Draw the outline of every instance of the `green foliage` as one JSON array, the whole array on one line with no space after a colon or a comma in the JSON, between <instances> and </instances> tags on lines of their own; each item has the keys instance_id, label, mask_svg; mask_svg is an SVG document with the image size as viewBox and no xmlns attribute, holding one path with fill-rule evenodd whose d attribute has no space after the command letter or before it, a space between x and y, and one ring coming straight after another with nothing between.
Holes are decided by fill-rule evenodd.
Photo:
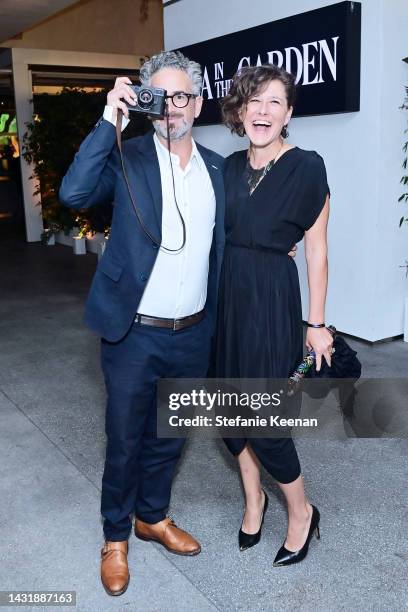
<instances>
[{"instance_id":1,"label":"green foliage","mask_svg":"<svg viewBox=\"0 0 408 612\"><path fill-rule=\"evenodd\" d=\"M408 141L406 141L403 146L403 152L405 153L405 157L403 161L402 166L405 172L407 171L408 157L407 159L408 149ZM405 87L406 96L404 101L401 107L404 110L408 110L408 86ZM408 192L404 192L398 199L398 202L408 203ZM408 184L408 175L404 175L401 179L401 183L406 187ZM399 227L401 227L404 222L408 223L408 217L402 216L399 222ZM408 63L408 57L402 59L404 62ZM404 130L404 134L408 134L408 129Z\"/></svg>"},{"instance_id":2,"label":"green foliage","mask_svg":"<svg viewBox=\"0 0 408 612\"><path fill-rule=\"evenodd\" d=\"M111 204L100 205L79 211L75 211L61 206L58 200L58 192L62 179L81 143L101 116L106 102L107 91L89 93L79 88L65 88L56 95L42 94L34 96L34 106L35 120L27 125L27 129L23 141L23 156L34 168L33 176L37 181L39 187L33 196L40 196L37 205L41 207L45 227L54 232L63 230L67 235L73 227L79 227L82 233L101 231L108 231L111 219ZM126 138L145 133L150 127L149 121L143 116L133 113L131 123L124 134Z\"/></svg>"}]
</instances>

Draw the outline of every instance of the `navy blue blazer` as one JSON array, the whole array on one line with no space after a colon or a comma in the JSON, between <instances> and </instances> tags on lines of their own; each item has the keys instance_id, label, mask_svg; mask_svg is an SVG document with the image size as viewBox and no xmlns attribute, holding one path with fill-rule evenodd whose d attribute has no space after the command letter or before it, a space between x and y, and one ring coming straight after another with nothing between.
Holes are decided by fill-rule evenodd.
<instances>
[{"instance_id":1,"label":"navy blue blazer","mask_svg":"<svg viewBox=\"0 0 408 612\"><path fill-rule=\"evenodd\" d=\"M111 201L114 205L110 236L104 253L97 267L86 303L85 314L85 324L108 341L115 342L123 338L132 326L137 309L158 254L158 249L142 230L134 210L124 181L114 127L110 122L101 119L82 143L62 182L59 193L59 199L62 205L76 209L85 208L101 202ZM122 148L126 169L133 195L146 228L157 240L161 242L162 198L160 169L152 132L146 135L124 141ZM213 332L215 324L217 293L224 247L224 216L225 200L223 178L223 157L196 143L207 168L212 182L216 200L216 217L210 254L206 314Z\"/></svg>"}]
</instances>

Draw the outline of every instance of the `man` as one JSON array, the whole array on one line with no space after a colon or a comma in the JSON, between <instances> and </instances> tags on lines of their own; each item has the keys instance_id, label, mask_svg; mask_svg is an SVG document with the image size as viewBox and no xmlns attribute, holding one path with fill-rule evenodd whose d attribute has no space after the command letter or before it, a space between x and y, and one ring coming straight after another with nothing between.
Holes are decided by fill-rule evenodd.
<instances>
[{"instance_id":1,"label":"man","mask_svg":"<svg viewBox=\"0 0 408 612\"><path fill-rule=\"evenodd\" d=\"M127 78L118 78L109 94L103 117L82 144L62 183L59 195L62 205L79 209L110 200L114 205L110 238L93 280L86 306L85 322L101 336L101 358L107 392L106 429L107 443L101 502L105 543L101 553L101 580L108 595L121 595L127 588L130 576L127 563L128 539L132 527L131 515L135 514L135 534L142 539L159 542L170 552L192 556L201 552L200 544L167 517L173 475L185 440L159 439L156 432L156 381L163 377L204 377L208 367L210 340L214 326L217 287L224 246L224 193L221 156L193 142L192 126L202 107L200 66L184 57L180 52L163 52L151 58L141 69L141 84L166 89L171 149L171 164L167 143L167 118L153 121L154 133L126 141L123 146L123 156L131 190L140 216L139 221L126 186L115 141L116 109L124 111L123 128L129 116L127 104L135 104L136 97Z\"/></svg>"},{"instance_id":2,"label":"man","mask_svg":"<svg viewBox=\"0 0 408 612\"><path fill-rule=\"evenodd\" d=\"M143 85L166 89L172 164L167 146L167 118L153 121L154 133L126 141L123 146L124 163L140 218L139 220L127 190L115 141L116 112L120 108L123 112L122 128L126 126L129 115L125 102L134 104L136 97L126 77L116 79L114 88L109 93L104 115L82 144L62 183L59 196L65 207L82 208L109 200L115 202L110 237L94 277L86 307L85 322L101 336L101 358L107 391L106 430L107 442L105 466L102 482L101 512L104 519L105 544L101 552L101 577L105 590L111 595L122 595L129 584L127 556L132 514L135 514L135 533L140 539L157 541L175 554L194 555L201 551L200 544L167 517L173 474L184 443L182 439L158 439L156 432L156 383L159 378L198 378L206 376L208 366L210 343L215 321L217 288L224 247L224 187L222 177L223 158L192 140L192 126L201 109L201 67L178 52L162 52L144 63L140 76Z\"/></svg>"}]
</instances>

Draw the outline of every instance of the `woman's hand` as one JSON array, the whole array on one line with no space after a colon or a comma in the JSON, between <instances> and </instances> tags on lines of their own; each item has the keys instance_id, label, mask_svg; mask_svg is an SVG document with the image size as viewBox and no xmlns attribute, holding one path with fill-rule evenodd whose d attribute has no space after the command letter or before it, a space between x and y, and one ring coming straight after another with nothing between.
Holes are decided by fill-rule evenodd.
<instances>
[{"instance_id":1,"label":"woman's hand","mask_svg":"<svg viewBox=\"0 0 408 612\"><path fill-rule=\"evenodd\" d=\"M295 243L288 253L289 256L293 258L297 257L296 256L297 246Z\"/></svg>"},{"instance_id":2,"label":"woman's hand","mask_svg":"<svg viewBox=\"0 0 408 612\"><path fill-rule=\"evenodd\" d=\"M329 367L331 367L331 358L333 342L333 335L325 328L312 328L308 327L307 331L305 344L308 350L314 350L316 357L316 371L320 371L321 367L322 357L323 355Z\"/></svg>"}]
</instances>

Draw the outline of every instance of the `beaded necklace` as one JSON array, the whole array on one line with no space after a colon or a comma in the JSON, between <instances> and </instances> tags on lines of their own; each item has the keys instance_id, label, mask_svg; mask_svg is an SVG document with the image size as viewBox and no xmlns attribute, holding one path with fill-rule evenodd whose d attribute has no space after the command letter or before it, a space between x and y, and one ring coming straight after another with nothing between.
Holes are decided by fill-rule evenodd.
<instances>
[{"instance_id":1,"label":"beaded necklace","mask_svg":"<svg viewBox=\"0 0 408 612\"><path fill-rule=\"evenodd\" d=\"M248 150L247 157L246 176L249 187L249 192L251 196L253 192L275 163L275 162L283 147L283 141L279 150L273 159L268 162L264 167L257 169L253 168L250 163L250 149Z\"/></svg>"}]
</instances>

